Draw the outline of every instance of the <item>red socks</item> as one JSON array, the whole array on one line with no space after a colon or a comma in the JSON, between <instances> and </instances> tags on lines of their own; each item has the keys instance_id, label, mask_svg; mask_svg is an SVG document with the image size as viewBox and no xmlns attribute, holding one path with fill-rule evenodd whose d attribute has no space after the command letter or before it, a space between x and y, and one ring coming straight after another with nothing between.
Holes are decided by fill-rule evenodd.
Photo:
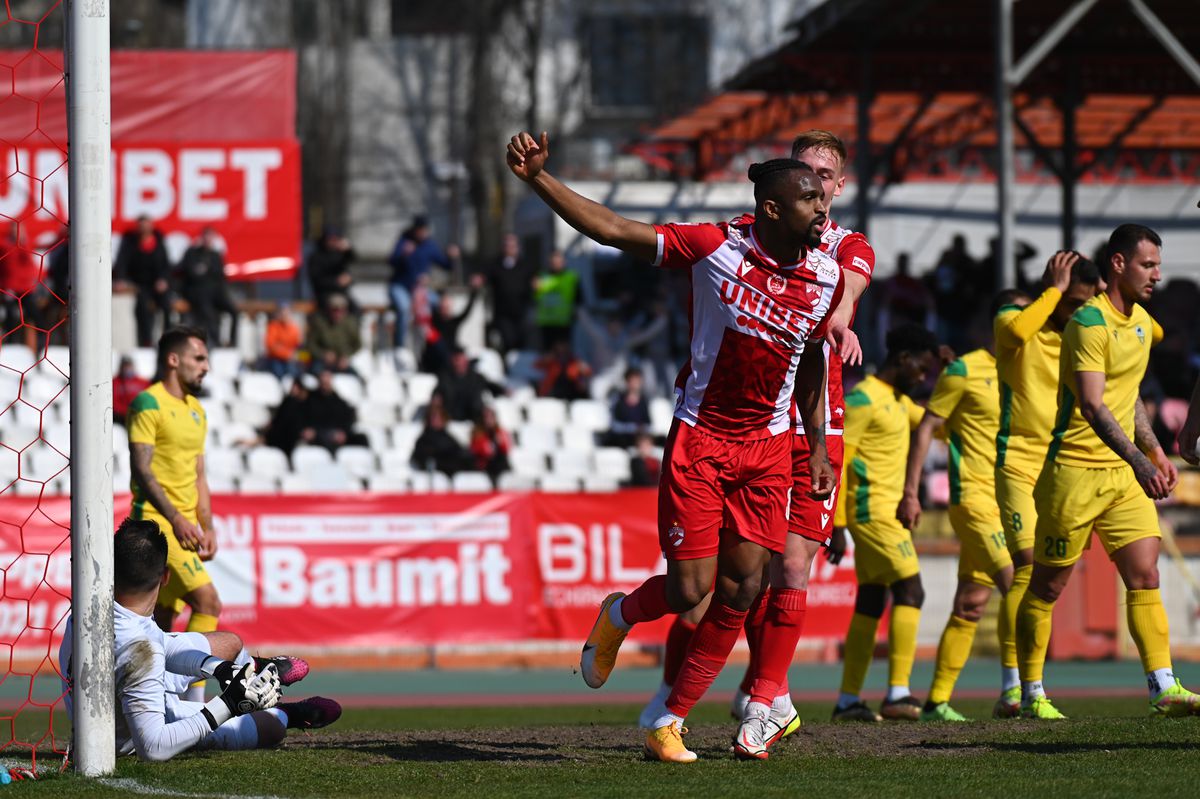
<instances>
[{"instance_id":1,"label":"red socks","mask_svg":"<svg viewBox=\"0 0 1200 799\"><path fill-rule=\"evenodd\" d=\"M765 620L762 628L757 655L751 654L755 672L750 693L752 702L760 702L769 706L787 685L787 672L793 658L802 631L807 605L807 591L794 589L774 589L771 593Z\"/></svg>"},{"instance_id":2,"label":"red socks","mask_svg":"<svg viewBox=\"0 0 1200 799\"><path fill-rule=\"evenodd\" d=\"M667 685L674 685L684 661L691 641L697 627L686 621L680 616L676 616L667 636L663 661L663 682Z\"/></svg>"},{"instance_id":3,"label":"red socks","mask_svg":"<svg viewBox=\"0 0 1200 799\"><path fill-rule=\"evenodd\" d=\"M750 609L744 625L745 634L749 651L749 660L739 688L743 693L750 694L754 676L757 670L756 662L760 651L760 642L762 630L765 620L771 588L767 586L759 595Z\"/></svg>"},{"instance_id":4,"label":"red socks","mask_svg":"<svg viewBox=\"0 0 1200 799\"><path fill-rule=\"evenodd\" d=\"M715 597L708 610L697 627L685 660L666 703L669 712L684 718L710 686L727 660L749 611L738 611L721 604Z\"/></svg>"},{"instance_id":5,"label":"red socks","mask_svg":"<svg viewBox=\"0 0 1200 799\"><path fill-rule=\"evenodd\" d=\"M666 575L656 575L651 577L622 600L620 609L622 617L628 625L659 619L671 612L666 599Z\"/></svg>"}]
</instances>

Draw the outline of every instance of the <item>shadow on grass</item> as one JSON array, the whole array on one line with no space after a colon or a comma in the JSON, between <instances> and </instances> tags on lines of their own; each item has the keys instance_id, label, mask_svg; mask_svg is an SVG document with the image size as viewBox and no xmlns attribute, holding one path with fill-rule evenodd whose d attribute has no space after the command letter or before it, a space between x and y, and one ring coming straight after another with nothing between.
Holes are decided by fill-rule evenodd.
<instances>
[{"instance_id":1,"label":"shadow on grass","mask_svg":"<svg viewBox=\"0 0 1200 799\"><path fill-rule=\"evenodd\" d=\"M518 762L548 763L566 762L574 759L561 752L562 747L544 743L507 741L503 742L482 742L467 744L462 742L430 740L389 741L379 740L357 742L352 745L341 744L329 748L346 749L362 754L399 761L426 762Z\"/></svg>"},{"instance_id":2,"label":"shadow on grass","mask_svg":"<svg viewBox=\"0 0 1200 799\"><path fill-rule=\"evenodd\" d=\"M972 750L1033 754L1066 754L1096 752L1137 751L1183 751L1194 752L1196 748L1195 741L1173 741L1097 743L1056 741L1054 742L929 742L909 744L904 748L951 752L961 750L965 753Z\"/></svg>"}]
</instances>

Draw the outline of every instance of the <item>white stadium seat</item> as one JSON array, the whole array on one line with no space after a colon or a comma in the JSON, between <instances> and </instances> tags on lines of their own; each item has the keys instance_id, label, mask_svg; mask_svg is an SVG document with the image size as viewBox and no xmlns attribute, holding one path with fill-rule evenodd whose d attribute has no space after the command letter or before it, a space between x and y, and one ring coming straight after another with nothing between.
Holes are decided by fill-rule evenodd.
<instances>
[{"instance_id":1,"label":"white stadium seat","mask_svg":"<svg viewBox=\"0 0 1200 799\"><path fill-rule=\"evenodd\" d=\"M580 491L580 481L577 477L573 477L555 474L547 474L540 478L539 482L539 486L542 491L550 493L574 493Z\"/></svg>"},{"instance_id":2,"label":"white stadium seat","mask_svg":"<svg viewBox=\"0 0 1200 799\"><path fill-rule=\"evenodd\" d=\"M474 425L469 421L449 421L446 427L447 431L461 444L465 447L470 445L470 440Z\"/></svg>"},{"instance_id":3,"label":"white stadium seat","mask_svg":"<svg viewBox=\"0 0 1200 799\"><path fill-rule=\"evenodd\" d=\"M406 459L411 456L414 445L422 430L422 425L415 422L403 422L392 428L392 440L394 449L403 453Z\"/></svg>"},{"instance_id":4,"label":"white stadium seat","mask_svg":"<svg viewBox=\"0 0 1200 799\"><path fill-rule=\"evenodd\" d=\"M270 409L265 405L253 400L239 398L230 403L229 410L229 418L234 422L245 424L255 429L260 429L269 424L271 417Z\"/></svg>"},{"instance_id":5,"label":"white stadium seat","mask_svg":"<svg viewBox=\"0 0 1200 799\"><path fill-rule=\"evenodd\" d=\"M607 431L611 425L611 419L608 405L598 400L575 400L570 405L569 419L571 428L595 432Z\"/></svg>"},{"instance_id":6,"label":"white stadium seat","mask_svg":"<svg viewBox=\"0 0 1200 799\"><path fill-rule=\"evenodd\" d=\"M534 478L540 477L547 472L546 457L544 451L530 450L518 447L509 451L509 462L513 473Z\"/></svg>"},{"instance_id":7,"label":"white stadium seat","mask_svg":"<svg viewBox=\"0 0 1200 799\"><path fill-rule=\"evenodd\" d=\"M300 445L293 450L291 457L292 471L298 474L310 475L311 473L325 469L334 463L332 454L326 448L318 446Z\"/></svg>"},{"instance_id":8,"label":"white stadium seat","mask_svg":"<svg viewBox=\"0 0 1200 799\"><path fill-rule=\"evenodd\" d=\"M589 430L569 426L561 430L562 445L564 449L569 449L584 453L591 453L595 448L595 433Z\"/></svg>"},{"instance_id":9,"label":"white stadium seat","mask_svg":"<svg viewBox=\"0 0 1200 799\"><path fill-rule=\"evenodd\" d=\"M256 475L266 477L277 478L290 472L287 456L283 451L273 447L261 446L255 446L248 451L246 457L246 467L248 475Z\"/></svg>"},{"instance_id":10,"label":"white stadium seat","mask_svg":"<svg viewBox=\"0 0 1200 799\"><path fill-rule=\"evenodd\" d=\"M275 494L279 492L279 477L275 475L260 474L251 472L240 476L237 480L238 492L242 494Z\"/></svg>"},{"instance_id":11,"label":"white stadium seat","mask_svg":"<svg viewBox=\"0 0 1200 799\"><path fill-rule=\"evenodd\" d=\"M208 449L205 453L205 468L211 484L214 475L227 475L231 477L243 473L245 469L245 464L242 452L231 448L217 447Z\"/></svg>"},{"instance_id":12,"label":"white stadium seat","mask_svg":"<svg viewBox=\"0 0 1200 799\"><path fill-rule=\"evenodd\" d=\"M489 493L494 490L490 477L485 472L466 471L456 473L451 480L454 493Z\"/></svg>"},{"instance_id":13,"label":"white stadium seat","mask_svg":"<svg viewBox=\"0 0 1200 799\"><path fill-rule=\"evenodd\" d=\"M656 397L650 401L651 432L657 436L664 436L669 433L673 418L674 410L674 404L672 400L660 397Z\"/></svg>"},{"instance_id":14,"label":"white stadium seat","mask_svg":"<svg viewBox=\"0 0 1200 799\"><path fill-rule=\"evenodd\" d=\"M390 404L394 406L399 404L405 399L404 388L400 380L395 373L386 373L382 374L372 374L366 380L366 397L371 401Z\"/></svg>"},{"instance_id":15,"label":"white stadium seat","mask_svg":"<svg viewBox=\"0 0 1200 799\"><path fill-rule=\"evenodd\" d=\"M568 449L562 449L551 452L551 465L550 474L575 477L582 477L592 472L592 459L589 453Z\"/></svg>"},{"instance_id":16,"label":"white stadium seat","mask_svg":"<svg viewBox=\"0 0 1200 799\"><path fill-rule=\"evenodd\" d=\"M334 392L352 406L357 406L363 401L364 391L362 383L357 376L350 374L334 374L332 380Z\"/></svg>"},{"instance_id":17,"label":"white stadium seat","mask_svg":"<svg viewBox=\"0 0 1200 799\"><path fill-rule=\"evenodd\" d=\"M469 354L474 363L475 369L478 373L494 383L502 384L505 379L505 368L503 359L497 351L488 348L472 349Z\"/></svg>"},{"instance_id":18,"label":"white stadium seat","mask_svg":"<svg viewBox=\"0 0 1200 799\"><path fill-rule=\"evenodd\" d=\"M491 405L496 414L497 420L501 428L509 431L514 430L524 422L524 417L520 404L508 397L497 397L492 401Z\"/></svg>"},{"instance_id":19,"label":"white stadium seat","mask_svg":"<svg viewBox=\"0 0 1200 799\"><path fill-rule=\"evenodd\" d=\"M157 370L157 354L156 349L147 347L138 347L129 354L132 360L134 370L141 377L148 380L154 380Z\"/></svg>"},{"instance_id":20,"label":"white stadium seat","mask_svg":"<svg viewBox=\"0 0 1200 799\"><path fill-rule=\"evenodd\" d=\"M363 428L389 428L397 422L396 411L396 405L389 401L380 401L368 399L357 408L357 421L359 426Z\"/></svg>"},{"instance_id":21,"label":"white stadium seat","mask_svg":"<svg viewBox=\"0 0 1200 799\"><path fill-rule=\"evenodd\" d=\"M536 489L537 485L537 478L528 475L518 474L511 472L507 472L500 475L498 482L498 489L502 491L531 491Z\"/></svg>"},{"instance_id":22,"label":"white stadium seat","mask_svg":"<svg viewBox=\"0 0 1200 799\"><path fill-rule=\"evenodd\" d=\"M261 372L249 371L241 374L237 380L239 397L271 408L277 407L282 401L285 394L280 379L270 372Z\"/></svg>"},{"instance_id":23,"label":"white stadium seat","mask_svg":"<svg viewBox=\"0 0 1200 799\"><path fill-rule=\"evenodd\" d=\"M367 479L367 487L369 491L385 493L408 493L410 485L406 474L389 474L381 473L372 475Z\"/></svg>"},{"instance_id":24,"label":"white stadium seat","mask_svg":"<svg viewBox=\"0 0 1200 799\"><path fill-rule=\"evenodd\" d=\"M532 423L522 426L517 432L517 439L520 446L525 449L547 452L554 451L560 447L558 432L556 428Z\"/></svg>"},{"instance_id":25,"label":"white stadium seat","mask_svg":"<svg viewBox=\"0 0 1200 799\"><path fill-rule=\"evenodd\" d=\"M551 398L542 397L532 400L527 406L528 419L538 424L550 427L561 428L565 426L567 421L567 404L562 400Z\"/></svg>"},{"instance_id":26,"label":"white stadium seat","mask_svg":"<svg viewBox=\"0 0 1200 799\"><path fill-rule=\"evenodd\" d=\"M236 483L233 473L226 474L213 472L208 472L206 475L209 487L211 493L217 494L236 493Z\"/></svg>"},{"instance_id":27,"label":"white stadium seat","mask_svg":"<svg viewBox=\"0 0 1200 799\"><path fill-rule=\"evenodd\" d=\"M409 477L410 489L415 493L448 493L452 486L450 478L442 472L413 472Z\"/></svg>"},{"instance_id":28,"label":"white stadium seat","mask_svg":"<svg viewBox=\"0 0 1200 799\"><path fill-rule=\"evenodd\" d=\"M413 471L411 465L411 447L404 449L396 448L387 450L381 453L379 472L385 475L403 477Z\"/></svg>"},{"instance_id":29,"label":"white stadium seat","mask_svg":"<svg viewBox=\"0 0 1200 799\"><path fill-rule=\"evenodd\" d=\"M210 438L214 432L220 446L228 448L239 446L245 446L245 442L253 442L256 438L255 429L248 424L238 421L230 421L215 429L211 424L209 428Z\"/></svg>"},{"instance_id":30,"label":"white stadium seat","mask_svg":"<svg viewBox=\"0 0 1200 799\"><path fill-rule=\"evenodd\" d=\"M624 449L611 447L597 449L593 455L594 474L621 482L629 480L631 476L630 461L630 456Z\"/></svg>"},{"instance_id":31,"label":"white stadium seat","mask_svg":"<svg viewBox=\"0 0 1200 799\"><path fill-rule=\"evenodd\" d=\"M234 386L234 382L231 378L210 374L203 380L202 402L210 400L228 403L236 399L238 395Z\"/></svg>"},{"instance_id":32,"label":"white stadium seat","mask_svg":"<svg viewBox=\"0 0 1200 799\"><path fill-rule=\"evenodd\" d=\"M428 403L437 385L438 379L433 375L422 373L414 373L407 375L403 378L409 403L423 405Z\"/></svg>"},{"instance_id":33,"label":"white stadium seat","mask_svg":"<svg viewBox=\"0 0 1200 799\"><path fill-rule=\"evenodd\" d=\"M335 461L350 475L357 478L368 479L378 471L375 454L368 448L360 446L345 446L338 449L335 454Z\"/></svg>"},{"instance_id":34,"label":"white stadium seat","mask_svg":"<svg viewBox=\"0 0 1200 799\"><path fill-rule=\"evenodd\" d=\"M354 370L358 375L366 376L372 374L375 368L375 359L372 353L367 349L362 349L355 353L350 360L350 368Z\"/></svg>"},{"instance_id":35,"label":"white stadium seat","mask_svg":"<svg viewBox=\"0 0 1200 799\"><path fill-rule=\"evenodd\" d=\"M583 477L583 491L591 493L605 493L614 492L619 489L619 483L615 480L606 476L596 475L587 475Z\"/></svg>"},{"instance_id":36,"label":"white stadium seat","mask_svg":"<svg viewBox=\"0 0 1200 799\"><path fill-rule=\"evenodd\" d=\"M242 367L242 357L236 348L210 348L209 357L211 372L214 376L233 378L237 376Z\"/></svg>"}]
</instances>

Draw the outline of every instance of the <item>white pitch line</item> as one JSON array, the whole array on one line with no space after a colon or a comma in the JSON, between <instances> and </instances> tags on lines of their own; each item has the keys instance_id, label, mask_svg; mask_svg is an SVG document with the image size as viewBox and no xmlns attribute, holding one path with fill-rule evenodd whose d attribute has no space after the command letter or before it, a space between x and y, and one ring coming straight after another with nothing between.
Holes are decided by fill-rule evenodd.
<instances>
[{"instance_id":1,"label":"white pitch line","mask_svg":"<svg viewBox=\"0 0 1200 799\"><path fill-rule=\"evenodd\" d=\"M148 785L133 778L97 778L96 781L108 787L145 795L176 797L183 799L282 799L277 796L265 796L210 793L190 793Z\"/></svg>"}]
</instances>

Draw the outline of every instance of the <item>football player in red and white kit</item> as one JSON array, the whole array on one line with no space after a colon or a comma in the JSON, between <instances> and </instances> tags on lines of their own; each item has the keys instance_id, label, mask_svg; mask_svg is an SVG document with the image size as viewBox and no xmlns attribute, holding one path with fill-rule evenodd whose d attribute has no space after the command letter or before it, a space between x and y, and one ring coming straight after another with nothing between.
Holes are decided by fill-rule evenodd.
<instances>
[{"instance_id":1,"label":"football player in red and white kit","mask_svg":"<svg viewBox=\"0 0 1200 799\"><path fill-rule=\"evenodd\" d=\"M735 749L741 757L764 758L770 745L799 728L800 722L789 695L786 674L803 627L811 562L820 548L831 540L838 487L822 501L810 497L809 450L803 424L798 416L793 449L793 476L787 548L782 558L773 558L769 585L751 609L745 627L752 657L733 703L732 713L740 720L747 716L747 707L755 691L760 702L745 730L740 728ZM829 457L835 471L841 475L844 410L841 362L861 363L861 349L850 326L858 302L870 282L875 262L874 252L864 235L843 228L829 218L822 232L821 251L833 257L842 268L845 287L842 298L831 317L824 347L828 371L826 440ZM828 208L845 187L846 148L840 138L826 130L808 130L795 138L791 157L812 168L821 181ZM643 711L638 723L645 728L660 714L699 617L694 612L677 616L668 635L664 665L664 681L657 694ZM841 548L829 552L832 561L840 560Z\"/></svg>"},{"instance_id":2,"label":"football player in red and white kit","mask_svg":"<svg viewBox=\"0 0 1200 799\"><path fill-rule=\"evenodd\" d=\"M615 592L606 599L581 654L581 670L588 685L597 689L608 679L622 641L633 624L692 609L713 589L715 594L697 629L664 713L647 735L646 748L655 758L686 763L697 759L682 743L683 721L724 664L759 590L770 554L784 551L787 537L786 502L791 484L791 410L794 399L809 431L813 492L824 500L837 480L824 449L824 360L820 347L805 347L810 340L821 342L843 289L838 263L817 251L826 221L824 191L815 172L791 158L751 166L756 215L717 225L650 225L626 219L568 189L542 169L549 151L546 133L537 141L523 132L508 145L508 164L559 216L590 238L666 268L686 269L691 282L691 357L678 378L675 417L664 457L658 515L660 543L668 562L667 574L654 576L627 596Z\"/></svg>"}]
</instances>

